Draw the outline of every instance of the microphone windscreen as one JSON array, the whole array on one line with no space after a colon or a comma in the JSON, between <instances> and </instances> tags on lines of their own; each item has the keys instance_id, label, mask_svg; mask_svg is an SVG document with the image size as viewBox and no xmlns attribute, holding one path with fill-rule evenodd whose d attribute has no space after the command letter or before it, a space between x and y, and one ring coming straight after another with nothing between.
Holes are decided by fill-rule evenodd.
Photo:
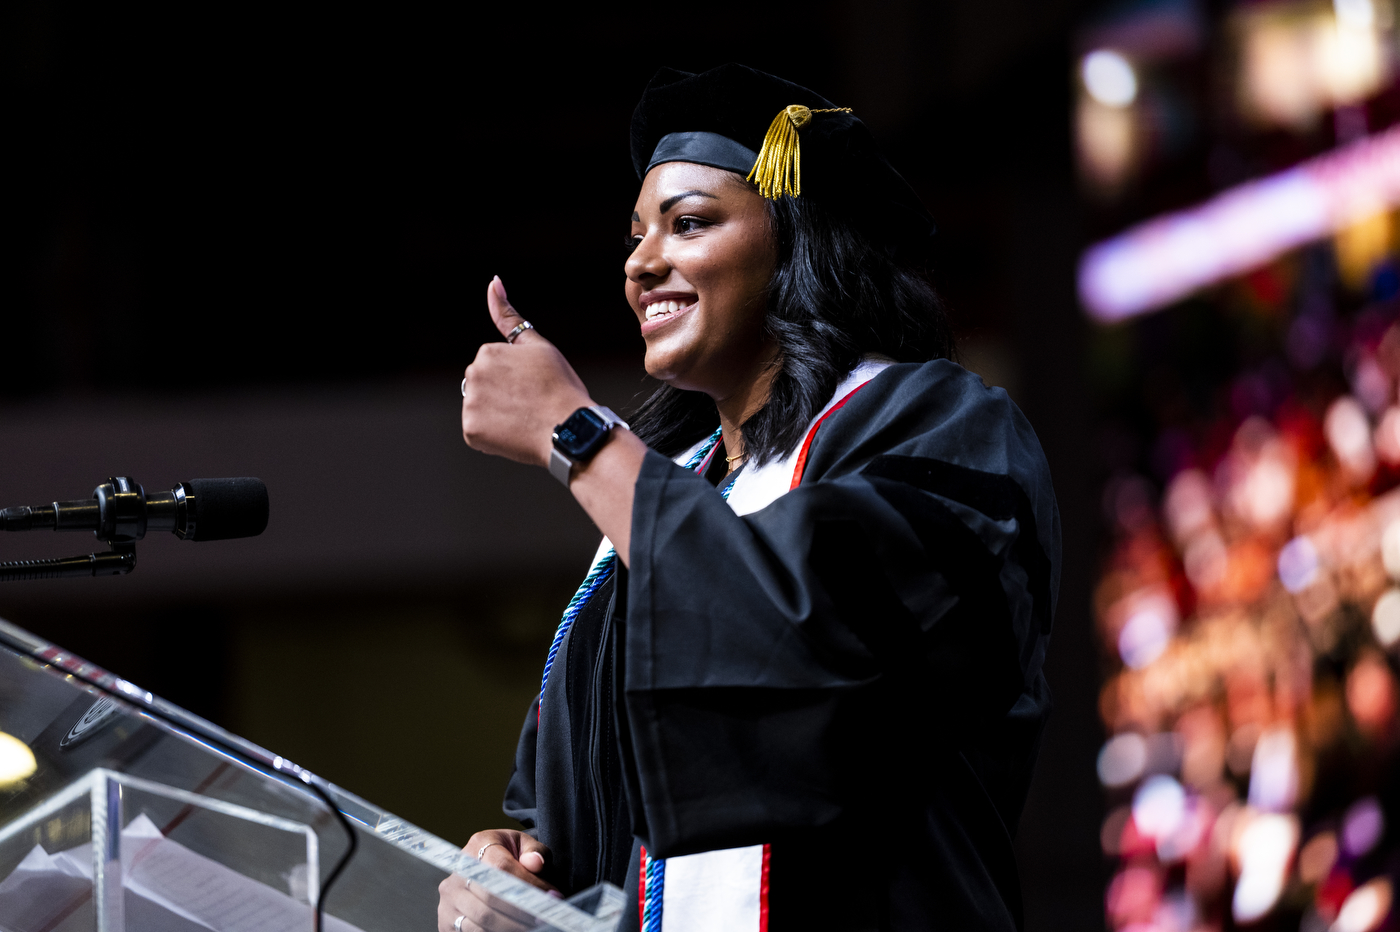
<instances>
[{"instance_id":1,"label":"microphone windscreen","mask_svg":"<svg viewBox=\"0 0 1400 932\"><path fill-rule=\"evenodd\" d=\"M199 541L229 539L256 536L262 533L268 524L269 502L266 485L258 478L191 479L183 485L193 492L195 525L193 534L187 539Z\"/></svg>"}]
</instances>

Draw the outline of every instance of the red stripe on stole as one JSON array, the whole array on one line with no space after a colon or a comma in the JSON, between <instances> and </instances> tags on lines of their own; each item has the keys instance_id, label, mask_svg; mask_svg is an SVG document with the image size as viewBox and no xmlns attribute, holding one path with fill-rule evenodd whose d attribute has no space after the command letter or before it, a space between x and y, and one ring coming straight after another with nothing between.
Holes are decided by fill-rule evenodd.
<instances>
[{"instance_id":1,"label":"red stripe on stole","mask_svg":"<svg viewBox=\"0 0 1400 932\"><path fill-rule=\"evenodd\" d=\"M790 490L798 487L803 476L810 447L814 439L818 429L824 421L843 406L857 392L867 384L868 380L850 391L820 417L810 429L799 451L790 485Z\"/></svg>"},{"instance_id":2,"label":"red stripe on stole","mask_svg":"<svg viewBox=\"0 0 1400 932\"><path fill-rule=\"evenodd\" d=\"M645 916L646 872L646 860L647 858L645 846L640 846L639 888L639 925L644 922Z\"/></svg>"},{"instance_id":3,"label":"red stripe on stole","mask_svg":"<svg viewBox=\"0 0 1400 932\"><path fill-rule=\"evenodd\" d=\"M771 848L771 844L763 844L760 895L759 932L767 932L768 926L769 904L769 879Z\"/></svg>"}]
</instances>

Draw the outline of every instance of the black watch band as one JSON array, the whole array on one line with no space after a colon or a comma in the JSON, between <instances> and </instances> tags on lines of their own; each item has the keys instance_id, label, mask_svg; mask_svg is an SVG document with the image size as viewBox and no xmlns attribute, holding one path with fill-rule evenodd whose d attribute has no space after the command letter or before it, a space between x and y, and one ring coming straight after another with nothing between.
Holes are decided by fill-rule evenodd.
<instances>
[{"instance_id":1,"label":"black watch band","mask_svg":"<svg viewBox=\"0 0 1400 932\"><path fill-rule=\"evenodd\" d=\"M588 406L580 408L561 424L555 427L549 467L550 474L567 487L570 483L572 469L575 464L589 461L606 440L612 429L619 426L628 430L628 425L609 409L602 406Z\"/></svg>"}]
</instances>

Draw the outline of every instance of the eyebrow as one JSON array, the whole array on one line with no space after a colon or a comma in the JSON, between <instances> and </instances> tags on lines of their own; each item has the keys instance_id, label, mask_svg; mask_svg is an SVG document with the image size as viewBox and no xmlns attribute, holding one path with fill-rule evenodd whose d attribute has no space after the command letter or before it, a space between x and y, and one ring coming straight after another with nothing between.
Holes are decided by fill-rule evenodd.
<instances>
[{"instance_id":1,"label":"eyebrow","mask_svg":"<svg viewBox=\"0 0 1400 932\"><path fill-rule=\"evenodd\" d=\"M712 199L719 200L717 196L701 190L690 190L669 198L662 202L660 206L660 213L665 214L680 201L686 198L694 196L700 196Z\"/></svg>"},{"instance_id":2,"label":"eyebrow","mask_svg":"<svg viewBox=\"0 0 1400 932\"><path fill-rule=\"evenodd\" d=\"M633 212L631 217L631 221L635 223L640 222L639 212Z\"/></svg>"}]
</instances>

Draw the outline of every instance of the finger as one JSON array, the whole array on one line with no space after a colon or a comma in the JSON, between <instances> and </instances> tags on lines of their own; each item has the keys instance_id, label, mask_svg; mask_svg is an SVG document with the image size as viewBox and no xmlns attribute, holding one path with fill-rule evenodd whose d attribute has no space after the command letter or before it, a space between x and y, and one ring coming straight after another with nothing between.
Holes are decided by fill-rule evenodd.
<instances>
[{"instance_id":1,"label":"finger","mask_svg":"<svg viewBox=\"0 0 1400 932\"><path fill-rule=\"evenodd\" d=\"M438 932L455 932L457 917L462 917L461 929L473 932L520 932L535 925L530 914L494 896L481 885L454 873L438 887L441 894L438 912Z\"/></svg>"},{"instance_id":2,"label":"finger","mask_svg":"<svg viewBox=\"0 0 1400 932\"><path fill-rule=\"evenodd\" d=\"M455 924L457 917L467 915L462 903L468 898L468 886L464 877L454 872L448 875L439 885L440 900L438 910L438 932L456 932Z\"/></svg>"},{"instance_id":3,"label":"finger","mask_svg":"<svg viewBox=\"0 0 1400 932\"><path fill-rule=\"evenodd\" d=\"M549 861L549 845L532 835L521 833L521 853L519 859L526 869L534 873L539 873Z\"/></svg>"},{"instance_id":4,"label":"finger","mask_svg":"<svg viewBox=\"0 0 1400 932\"><path fill-rule=\"evenodd\" d=\"M525 320L513 307L507 298L505 288L499 276L495 276L487 287L487 303L493 322L503 337L508 335ZM523 342L536 339L543 339L533 330L525 330L516 337L516 342Z\"/></svg>"},{"instance_id":5,"label":"finger","mask_svg":"<svg viewBox=\"0 0 1400 932\"><path fill-rule=\"evenodd\" d=\"M458 932L459 928L463 932L480 932L480 925L470 920L468 911L472 906L449 901L445 899L440 901L437 916L437 932ZM463 918L459 927L458 922L459 916Z\"/></svg>"},{"instance_id":6,"label":"finger","mask_svg":"<svg viewBox=\"0 0 1400 932\"><path fill-rule=\"evenodd\" d=\"M460 904L467 919L463 923L464 930L470 928L474 931L480 929L486 932L526 932L537 924L527 912L512 907L508 904L486 894L489 899L474 899ZM479 885L473 884L469 889L469 893L477 895Z\"/></svg>"},{"instance_id":7,"label":"finger","mask_svg":"<svg viewBox=\"0 0 1400 932\"><path fill-rule=\"evenodd\" d=\"M468 889L469 896L477 898L475 905L471 905L468 914L480 925L486 928L507 926L511 928L534 928L537 924L528 910L513 904L492 893L479 883L472 883Z\"/></svg>"},{"instance_id":8,"label":"finger","mask_svg":"<svg viewBox=\"0 0 1400 932\"><path fill-rule=\"evenodd\" d=\"M520 850L519 861L527 870L537 874L544 869L550 852L548 847L533 837L527 834L523 834L520 839Z\"/></svg>"},{"instance_id":9,"label":"finger","mask_svg":"<svg viewBox=\"0 0 1400 932\"><path fill-rule=\"evenodd\" d=\"M496 845L487 849L482 859L482 863L503 871L529 883L534 886L547 891L556 889L554 886L541 879L534 873L523 866L521 862L504 846Z\"/></svg>"},{"instance_id":10,"label":"finger","mask_svg":"<svg viewBox=\"0 0 1400 932\"><path fill-rule=\"evenodd\" d=\"M472 912L479 907L467 905L458 909L454 907L445 911L440 908L438 920L438 932L458 932L457 916L463 917L460 927L461 932L484 932L488 927L473 918Z\"/></svg>"}]
</instances>

